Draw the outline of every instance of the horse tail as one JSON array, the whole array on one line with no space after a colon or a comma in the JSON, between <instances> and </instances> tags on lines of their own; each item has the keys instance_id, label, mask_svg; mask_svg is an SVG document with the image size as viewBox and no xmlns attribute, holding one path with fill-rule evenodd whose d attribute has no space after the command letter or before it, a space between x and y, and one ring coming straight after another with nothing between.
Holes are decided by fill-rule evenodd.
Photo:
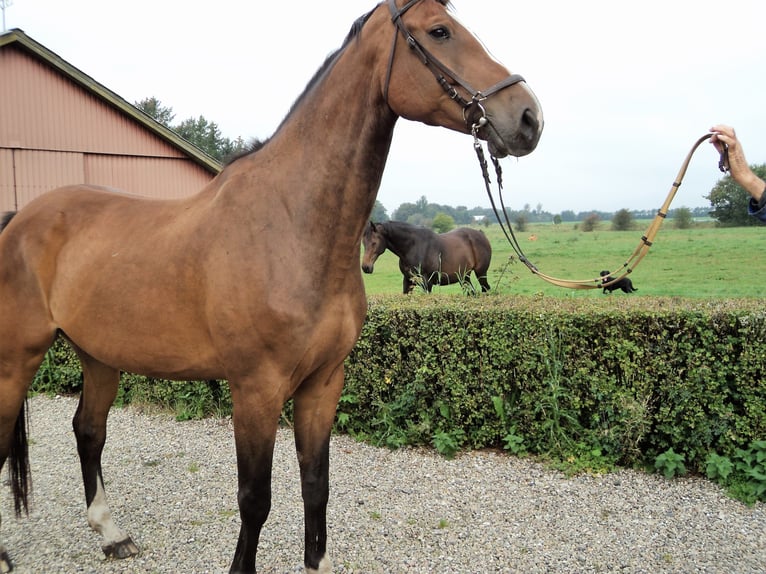
<instances>
[{"instance_id":1,"label":"horse tail","mask_svg":"<svg viewBox=\"0 0 766 574\"><path fill-rule=\"evenodd\" d=\"M0 217L0 232L9 224L12 218L16 215L17 211L7 212L3 213Z\"/></svg>"},{"instance_id":2,"label":"horse tail","mask_svg":"<svg viewBox=\"0 0 766 574\"><path fill-rule=\"evenodd\" d=\"M31 476L29 462L28 442L27 438L29 425L28 406L26 397L21 406L15 424L12 441L8 456L10 480L14 501L15 516L19 517L22 513L29 514L29 506L28 501L31 490ZM11 211L0 214L0 234L15 216L18 211Z\"/></svg>"},{"instance_id":3,"label":"horse tail","mask_svg":"<svg viewBox=\"0 0 766 574\"><path fill-rule=\"evenodd\" d=\"M16 420L12 442L9 454L9 469L11 485L14 499L14 508L16 516L20 517L23 509L25 514L29 515L28 498L31 488L31 477L30 473L27 438L29 422L27 411L27 399L24 400Z\"/></svg>"}]
</instances>

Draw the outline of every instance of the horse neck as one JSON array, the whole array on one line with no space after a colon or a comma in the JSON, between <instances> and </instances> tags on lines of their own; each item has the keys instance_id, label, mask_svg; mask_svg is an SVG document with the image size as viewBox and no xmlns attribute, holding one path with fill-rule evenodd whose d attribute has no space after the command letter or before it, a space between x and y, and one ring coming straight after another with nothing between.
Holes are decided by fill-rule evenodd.
<instances>
[{"instance_id":1,"label":"horse neck","mask_svg":"<svg viewBox=\"0 0 766 574\"><path fill-rule=\"evenodd\" d=\"M300 230L319 242L315 247L340 252L355 245L358 250L363 229L372 210L388 155L395 124L397 118L384 101L363 42L353 41L339 54L334 65L302 97L267 144L252 156L251 161L261 166L258 185L266 184L274 201L282 206L283 223ZM263 190L252 189L263 202ZM358 259L358 255L351 248L348 252Z\"/></svg>"},{"instance_id":2,"label":"horse neck","mask_svg":"<svg viewBox=\"0 0 766 574\"><path fill-rule=\"evenodd\" d=\"M413 230L401 223L392 221L383 224L386 232L386 247L399 258L406 258L412 247L415 242L414 239Z\"/></svg>"}]
</instances>

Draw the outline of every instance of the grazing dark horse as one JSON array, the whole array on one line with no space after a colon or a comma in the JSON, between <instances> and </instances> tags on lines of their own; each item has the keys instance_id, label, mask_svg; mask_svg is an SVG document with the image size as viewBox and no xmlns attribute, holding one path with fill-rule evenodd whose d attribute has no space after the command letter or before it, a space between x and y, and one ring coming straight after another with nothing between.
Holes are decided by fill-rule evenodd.
<instances>
[{"instance_id":1,"label":"grazing dark horse","mask_svg":"<svg viewBox=\"0 0 766 574\"><path fill-rule=\"evenodd\" d=\"M259 150L235 160L197 194L180 200L146 199L84 184L57 189L31 202L9 221L0 235L0 466L8 460L17 514L27 508L28 480L25 398L35 373L56 336L66 337L81 361L84 385L73 423L83 476L88 524L101 534L105 554L120 558L137 554L138 547L110 513L102 477L101 454L105 443L107 416L118 389L121 370L176 380L227 379L232 395L241 527L230 571L254 573L259 536L270 510L273 449L281 410L291 396L294 401L294 431L305 516L305 571L331 572L325 547L330 435L344 379L344 361L358 338L367 311L359 259L361 236L373 207L398 116L470 134L473 126L495 156L523 156L535 149L543 126L539 102L520 76L509 74L453 16L445 0L387 0L359 19L338 51L328 57L271 138ZM0 544L0 572L13 566L5 548Z\"/></svg>"},{"instance_id":2,"label":"grazing dark horse","mask_svg":"<svg viewBox=\"0 0 766 574\"><path fill-rule=\"evenodd\" d=\"M403 293L410 293L418 282L430 293L433 285L448 285L456 283L466 284L473 288L470 277L471 272L475 273L483 292L489 291L490 287L486 277L491 259L491 245L483 232L469 228L459 228L446 233L438 234L429 229L402 222L390 221L382 223L370 223L365 229L362 239L364 250L362 269L365 273L372 273L375 261L387 248L399 258L399 268L403 275Z\"/></svg>"}]
</instances>

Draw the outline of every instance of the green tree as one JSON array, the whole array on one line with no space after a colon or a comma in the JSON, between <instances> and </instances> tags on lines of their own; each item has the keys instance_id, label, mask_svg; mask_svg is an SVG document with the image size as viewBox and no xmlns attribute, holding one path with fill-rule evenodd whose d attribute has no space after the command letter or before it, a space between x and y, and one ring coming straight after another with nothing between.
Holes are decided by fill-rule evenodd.
<instances>
[{"instance_id":1,"label":"green tree","mask_svg":"<svg viewBox=\"0 0 766 574\"><path fill-rule=\"evenodd\" d=\"M394 211L392 215L392 219L398 221L408 221L410 217L417 213L418 213L418 208L415 204L410 202L406 202L399 205L399 207Z\"/></svg>"},{"instance_id":2,"label":"green tree","mask_svg":"<svg viewBox=\"0 0 766 574\"><path fill-rule=\"evenodd\" d=\"M673 211L673 219L674 227L678 229L688 229L692 227L693 223L693 217L692 212L689 208L685 207L680 207Z\"/></svg>"},{"instance_id":3,"label":"green tree","mask_svg":"<svg viewBox=\"0 0 766 574\"><path fill-rule=\"evenodd\" d=\"M585 232L591 232L595 230L599 225L600 219L599 214L593 213L584 218L581 229Z\"/></svg>"},{"instance_id":4,"label":"green tree","mask_svg":"<svg viewBox=\"0 0 766 574\"><path fill-rule=\"evenodd\" d=\"M224 146L224 139L216 122L210 122L201 114L198 118L189 118L183 121L174 128L176 133L205 152L212 157L220 160L223 159L222 147Z\"/></svg>"},{"instance_id":5,"label":"green tree","mask_svg":"<svg viewBox=\"0 0 766 574\"><path fill-rule=\"evenodd\" d=\"M163 105L157 98L152 96L135 103L136 107L163 125L171 129L187 141L217 160L223 162L242 153L248 146L240 135L233 140L223 136L216 122L210 122L202 116L196 118L189 118L176 125L170 125L176 116L171 107Z\"/></svg>"},{"instance_id":6,"label":"green tree","mask_svg":"<svg viewBox=\"0 0 766 574\"><path fill-rule=\"evenodd\" d=\"M712 190L705 198L710 200L712 209L709 214L723 226L743 226L759 224L756 218L749 216L747 212L748 204L751 196L728 175L718 181ZM761 178L766 178L766 164L750 166L752 170Z\"/></svg>"},{"instance_id":7,"label":"green tree","mask_svg":"<svg viewBox=\"0 0 766 574\"><path fill-rule=\"evenodd\" d=\"M372 211L370 217L371 221L378 222L388 221L389 217L386 209L380 201L376 200Z\"/></svg>"},{"instance_id":8,"label":"green tree","mask_svg":"<svg viewBox=\"0 0 766 574\"><path fill-rule=\"evenodd\" d=\"M142 111L166 127L170 128L175 115L171 107L164 106L156 97L153 96L134 103L135 107Z\"/></svg>"},{"instance_id":9,"label":"green tree","mask_svg":"<svg viewBox=\"0 0 766 574\"><path fill-rule=\"evenodd\" d=\"M617 211L612 220L612 225L611 227L613 231L626 231L632 229L634 223L633 216L629 210L625 209L620 209L622 210Z\"/></svg>"},{"instance_id":10,"label":"green tree","mask_svg":"<svg viewBox=\"0 0 766 574\"><path fill-rule=\"evenodd\" d=\"M438 233L443 233L447 232L451 230L455 227L455 223L454 218L444 212L440 212L435 215L431 224L431 228Z\"/></svg>"}]
</instances>

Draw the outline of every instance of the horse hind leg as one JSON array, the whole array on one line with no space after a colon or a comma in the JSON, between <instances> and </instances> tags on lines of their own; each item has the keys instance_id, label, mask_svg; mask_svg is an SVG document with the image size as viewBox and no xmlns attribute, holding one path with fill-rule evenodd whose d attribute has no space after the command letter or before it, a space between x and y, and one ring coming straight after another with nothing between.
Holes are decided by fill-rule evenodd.
<instances>
[{"instance_id":1,"label":"horse hind leg","mask_svg":"<svg viewBox=\"0 0 766 574\"><path fill-rule=\"evenodd\" d=\"M87 509L88 525L102 536L101 548L108 558L125 558L138 554L139 550L129 535L122 531L114 522L107 502L102 474L101 457L106 438L106 424L109 410L116 396L119 382L119 371L103 364L93 359L77 348L76 350L82 364L84 380L82 393L73 421L73 428L75 434L83 479Z\"/></svg>"},{"instance_id":2,"label":"horse hind leg","mask_svg":"<svg viewBox=\"0 0 766 574\"><path fill-rule=\"evenodd\" d=\"M20 345L12 345L21 339L0 330L0 471L8 461L9 467L10 484L13 493L15 512L17 516L28 511L28 496L31 491L31 480L28 453L26 395L34 375L42 361L48 347L52 342L52 336L47 338L33 350L26 349ZM0 573L13 571L13 564L5 547L0 540Z\"/></svg>"},{"instance_id":3,"label":"horse hind leg","mask_svg":"<svg viewBox=\"0 0 766 574\"><path fill-rule=\"evenodd\" d=\"M7 459L9 459L10 469L9 475L14 498L15 513L17 517L21 515L23 511L28 513L28 497L30 485L27 433L26 403L22 402L21 407L17 415L9 441L3 440L0 449L0 470ZM14 567L6 548L0 540L0 573L4 574L13 571Z\"/></svg>"},{"instance_id":4,"label":"horse hind leg","mask_svg":"<svg viewBox=\"0 0 766 574\"><path fill-rule=\"evenodd\" d=\"M487 278L487 275L489 267L489 262L485 262L487 263L476 267L474 270L475 275L481 286L482 292L486 292L490 291L490 285Z\"/></svg>"}]
</instances>

